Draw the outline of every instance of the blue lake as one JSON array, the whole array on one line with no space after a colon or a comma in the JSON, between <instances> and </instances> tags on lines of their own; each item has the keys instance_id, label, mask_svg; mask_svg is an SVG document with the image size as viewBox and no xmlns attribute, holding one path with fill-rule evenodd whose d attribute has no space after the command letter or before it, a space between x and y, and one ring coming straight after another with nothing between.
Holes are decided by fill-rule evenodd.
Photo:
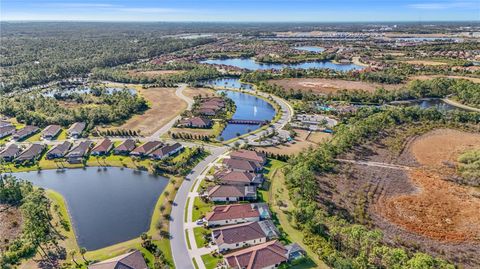
<instances>
[{"instance_id":1,"label":"blue lake","mask_svg":"<svg viewBox=\"0 0 480 269\"><path fill-rule=\"evenodd\" d=\"M300 46L298 47L293 47L293 49L304 51L312 52L317 53L319 53L325 51L325 49L321 47L313 46Z\"/></svg>"},{"instance_id":2,"label":"blue lake","mask_svg":"<svg viewBox=\"0 0 480 269\"><path fill-rule=\"evenodd\" d=\"M325 68L333 69L338 71L342 71L359 70L364 68L358 65L352 64L337 64L330 61L316 61L291 64L265 63L257 63L254 59L248 58L228 58L226 59L212 59L201 61L201 63L211 64L228 65L250 70L280 70L285 68L300 69L308 69L312 68L317 69L327 69Z\"/></svg>"},{"instance_id":3,"label":"blue lake","mask_svg":"<svg viewBox=\"0 0 480 269\"><path fill-rule=\"evenodd\" d=\"M269 103L257 97L252 95L234 91L219 91L226 93L227 97L231 98L236 104L236 111L231 119L256 120L266 120L271 121L275 116L275 110L273 106ZM242 135L260 128L260 125L240 124L232 124L228 123L225 128L220 135L225 141L236 137L237 133Z\"/></svg>"},{"instance_id":4,"label":"blue lake","mask_svg":"<svg viewBox=\"0 0 480 269\"><path fill-rule=\"evenodd\" d=\"M53 190L61 194L65 198L77 238L78 244L90 250L98 249L135 238L148 230L155 205L160 195L168 183L168 179L158 176L151 175L146 172L139 172L129 169L123 169L116 167L109 167L105 169L100 169L96 167L89 167L85 169L67 169L63 171L51 170L45 170L32 172L12 173L18 177L30 181L36 186Z\"/></svg>"},{"instance_id":5,"label":"blue lake","mask_svg":"<svg viewBox=\"0 0 480 269\"><path fill-rule=\"evenodd\" d=\"M247 84L243 83L237 78L218 78L220 79L209 80L203 83L206 85L208 85L216 87L222 87L239 89L248 90L252 90L253 86L251 84Z\"/></svg>"}]
</instances>

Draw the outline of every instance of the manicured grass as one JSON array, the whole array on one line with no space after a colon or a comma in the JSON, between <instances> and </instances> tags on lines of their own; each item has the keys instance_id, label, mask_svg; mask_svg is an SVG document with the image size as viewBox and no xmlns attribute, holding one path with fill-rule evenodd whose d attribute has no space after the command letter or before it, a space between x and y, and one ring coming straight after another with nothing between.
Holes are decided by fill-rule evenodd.
<instances>
[{"instance_id":1,"label":"manicured grass","mask_svg":"<svg viewBox=\"0 0 480 269\"><path fill-rule=\"evenodd\" d=\"M190 197L188 197L186 203L184 213L184 222L187 222L188 220L188 208L190 200Z\"/></svg>"},{"instance_id":2,"label":"manicured grass","mask_svg":"<svg viewBox=\"0 0 480 269\"><path fill-rule=\"evenodd\" d=\"M64 130L62 129L55 139L56 140L66 140L67 138L67 134L66 130Z\"/></svg>"},{"instance_id":3,"label":"manicured grass","mask_svg":"<svg viewBox=\"0 0 480 269\"><path fill-rule=\"evenodd\" d=\"M195 259L196 258L192 258L192 260L193 264L196 269L199 269L199 267Z\"/></svg>"},{"instance_id":4,"label":"manicured grass","mask_svg":"<svg viewBox=\"0 0 480 269\"><path fill-rule=\"evenodd\" d=\"M188 249L191 250L191 246L189 236L188 230L185 230L185 232L187 244Z\"/></svg>"},{"instance_id":5,"label":"manicured grass","mask_svg":"<svg viewBox=\"0 0 480 269\"><path fill-rule=\"evenodd\" d=\"M207 242L207 241L204 236L204 234L209 232L206 228L202 227L195 227L193 231L194 231L195 239L196 245L197 243L197 248L201 248L205 246Z\"/></svg>"},{"instance_id":6,"label":"manicured grass","mask_svg":"<svg viewBox=\"0 0 480 269\"><path fill-rule=\"evenodd\" d=\"M76 239L75 233L69 215L66 203L61 194L50 189L46 191L47 197L51 200L52 204L52 208L53 210L52 215L54 218L54 222L62 227L61 229L58 229L62 235L66 237L66 240L64 241L66 249L78 249L78 245ZM63 227L60 223L60 221L64 223L67 228L63 228Z\"/></svg>"},{"instance_id":7,"label":"manicured grass","mask_svg":"<svg viewBox=\"0 0 480 269\"><path fill-rule=\"evenodd\" d=\"M206 268L207 269L213 269L217 267L218 262L222 261L224 259L220 257L214 257L210 254L206 254L201 256L203 262Z\"/></svg>"},{"instance_id":8,"label":"manicured grass","mask_svg":"<svg viewBox=\"0 0 480 269\"><path fill-rule=\"evenodd\" d=\"M26 139L27 142L37 142L41 140L41 132L37 132L39 133L34 134Z\"/></svg>"},{"instance_id":9,"label":"manicured grass","mask_svg":"<svg viewBox=\"0 0 480 269\"><path fill-rule=\"evenodd\" d=\"M287 164L284 162L273 159L269 159L267 164L265 166L263 171L264 175L265 181L262 187L258 191L259 200L266 203L270 204L270 195L269 191L271 188L272 181L275 180L274 178L276 171Z\"/></svg>"},{"instance_id":10,"label":"manicured grass","mask_svg":"<svg viewBox=\"0 0 480 269\"><path fill-rule=\"evenodd\" d=\"M193 214L192 215L193 221L195 221L199 219L203 216L208 212L212 210L213 205L205 202L201 199L199 197L195 197L194 202Z\"/></svg>"}]
</instances>

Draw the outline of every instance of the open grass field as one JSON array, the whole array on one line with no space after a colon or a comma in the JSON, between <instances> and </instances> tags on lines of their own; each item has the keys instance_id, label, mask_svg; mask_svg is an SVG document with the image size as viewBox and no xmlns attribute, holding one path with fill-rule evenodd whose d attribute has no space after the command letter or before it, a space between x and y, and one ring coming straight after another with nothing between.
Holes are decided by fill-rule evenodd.
<instances>
[{"instance_id":1,"label":"open grass field","mask_svg":"<svg viewBox=\"0 0 480 269\"><path fill-rule=\"evenodd\" d=\"M433 66L440 66L447 65L447 63L443 62L428 60L408 60L403 62L414 65L418 65Z\"/></svg>"},{"instance_id":2,"label":"open grass field","mask_svg":"<svg viewBox=\"0 0 480 269\"><path fill-rule=\"evenodd\" d=\"M193 97L201 95L205 97L206 96L215 96L217 95L215 90L208 88L199 88L187 87L183 92L184 95L188 97L193 99Z\"/></svg>"},{"instance_id":3,"label":"open grass field","mask_svg":"<svg viewBox=\"0 0 480 269\"><path fill-rule=\"evenodd\" d=\"M120 126L111 127L110 129L122 129L140 131L140 134L145 136L150 135L181 113L187 108L187 103L175 94L176 88L150 88L148 89L139 89L139 93L148 101L150 108L141 115L135 115Z\"/></svg>"},{"instance_id":4,"label":"open grass field","mask_svg":"<svg viewBox=\"0 0 480 269\"><path fill-rule=\"evenodd\" d=\"M182 70L153 70L149 71L133 70L129 70L127 73L132 76L135 77L145 77L152 78L160 76L175 74L179 74L185 72Z\"/></svg>"},{"instance_id":5,"label":"open grass field","mask_svg":"<svg viewBox=\"0 0 480 269\"><path fill-rule=\"evenodd\" d=\"M256 149L270 153L276 154L280 154L293 155L301 152L310 147L314 147L319 144L329 140L331 136L331 134L320 132L313 132L309 135L307 130L295 129L295 132L297 132L297 136L293 139L295 143L289 143L275 146L265 147L259 147Z\"/></svg>"},{"instance_id":6,"label":"open grass field","mask_svg":"<svg viewBox=\"0 0 480 269\"><path fill-rule=\"evenodd\" d=\"M372 92L379 88L383 88L389 90L398 89L402 85L381 84L377 83L373 83L358 81L351 81L335 79L309 78L294 78L290 79L286 79L270 80L268 83L273 84L280 86L287 90L291 89L303 91L310 91L317 94L330 94L338 92L342 90L362 90Z\"/></svg>"}]
</instances>

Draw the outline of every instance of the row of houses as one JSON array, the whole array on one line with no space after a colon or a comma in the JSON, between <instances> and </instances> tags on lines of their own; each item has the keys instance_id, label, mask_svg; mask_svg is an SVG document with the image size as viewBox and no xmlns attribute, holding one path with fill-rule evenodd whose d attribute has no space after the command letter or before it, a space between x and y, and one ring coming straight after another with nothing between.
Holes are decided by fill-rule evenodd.
<instances>
[{"instance_id":1,"label":"row of houses","mask_svg":"<svg viewBox=\"0 0 480 269\"><path fill-rule=\"evenodd\" d=\"M81 163L87 155L100 156L108 155L112 150L115 155L129 155L139 157L146 157L156 159L163 159L173 155L182 150L183 146L179 143L171 144L165 144L159 141L149 141L137 146L135 141L131 139L126 140L116 147L114 147L114 143L108 138L104 138L94 145L93 141L80 141L75 144L69 141L65 141L55 145L46 152L46 159L50 160L55 159L64 158L70 163ZM41 144L36 143L29 145L24 151L18 144L10 144L0 152L0 159L9 162L16 161L21 162L38 160L41 156L46 146Z\"/></svg>"},{"instance_id":2,"label":"row of houses","mask_svg":"<svg viewBox=\"0 0 480 269\"><path fill-rule=\"evenodd\" d=\"M30 136L39 132L40 128L32 125L28 125L24 127L17 130L15 126L9 122L1 120L0 123L0 139L11 135L13 141L20 141L25 139ZM49 125L41 131L41 138L45 140L52 140L59 135L62 129L61 125ZM71 126L67 131L68 136L75 139L79 138L85 129L86 125L84 122L78 122L71 125Z\"/></svg>"},{"instance_id":3,"label":"row of houses","mask_svg":"<svg viewBox=\"0 0 480 269\"><path fill-rule=\"evenodd\" d=\"M285 245L278 240L280 234L271 218L271 213L266 203L235 203L214 206L211 212L207 213L204 219L206 227L212 228L211 235L212 243L216 245L219 252L224 254L224 263L227 268L249 269L258 268L276 268L287 261L304 256L304 251L297 244ZM250 201L256 200L256 188L263 184L263 178L261 172L267 160L265 155L254 151L244 150L239 150L231 153L229 158L224 159L220 172L214 173L214 180L219 184L209 188L205 196L213 202Z\"/></svg>"}]
</instances>

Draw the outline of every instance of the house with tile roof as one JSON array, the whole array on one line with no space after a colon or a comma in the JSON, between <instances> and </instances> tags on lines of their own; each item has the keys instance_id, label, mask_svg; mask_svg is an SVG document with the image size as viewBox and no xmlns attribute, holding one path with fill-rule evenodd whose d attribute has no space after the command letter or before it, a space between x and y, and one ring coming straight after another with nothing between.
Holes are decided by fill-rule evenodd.
<instances>
[{"instance_id":1,"label":"house with tile roof","mask_svg":"<svg viewBox=\"0 0 480 269\"><path fill-rule=\"evenodd\" d=\"M143 256L141 252L137 250L121 255L107 260L95 263L88 266L88 269L148 269L148 267Z\"/></svg>"},{"instance_id":2,"label":"house with tile roof","mask_svg":"<svg viewBox=\"0 0 480 269\"><path fill-rule=\"evenodd\" d=\"M277 268L283 263L288 262L287 249L278 240L274 240L261 244L257 245L233 252L224 256L225 262L228 268L237 269L270 269Z\"/></svg>"},{"instance_id":3,"label":"house with tile roof","mask_svg":"<svg viewBox=\"0 0 480 269\"><path fill-rule=\"evenodd\" d=\"M211 201L218 202L226 202L233 201L231 202L250 200L256 200L257 196L256 191L256 186L248 186L226 185L217 185L208 189L206 195Z\"/></svg>"},{"instance_id":4,"label":"house with tile roof","mask_svg":"<svg viewBox=\"0 0 480 269\"><path fill-rule=\"evenodd\" d=\"M136 148L136 144L134 140L132 139L128 139L124 141L113 150L114 154L119 155L127 155Z\"/></svg>"},{"instance_id":5,"label":"house with tile roof","mask_svg":"<svg viewBox=\"0 0 480 269\"><path fill-rule=\"evenodd\" d=\"M236 224L248 222L253 222L260 221L265 215L269 218L269 213L265 214L265 204L258 204L252 203L250 204L241 204L221 205L213 207L212 211L206 214L205 220L208 227L220 226ZM268 207L266 209L268 212Z\"/></svg>"}]
</instances>

